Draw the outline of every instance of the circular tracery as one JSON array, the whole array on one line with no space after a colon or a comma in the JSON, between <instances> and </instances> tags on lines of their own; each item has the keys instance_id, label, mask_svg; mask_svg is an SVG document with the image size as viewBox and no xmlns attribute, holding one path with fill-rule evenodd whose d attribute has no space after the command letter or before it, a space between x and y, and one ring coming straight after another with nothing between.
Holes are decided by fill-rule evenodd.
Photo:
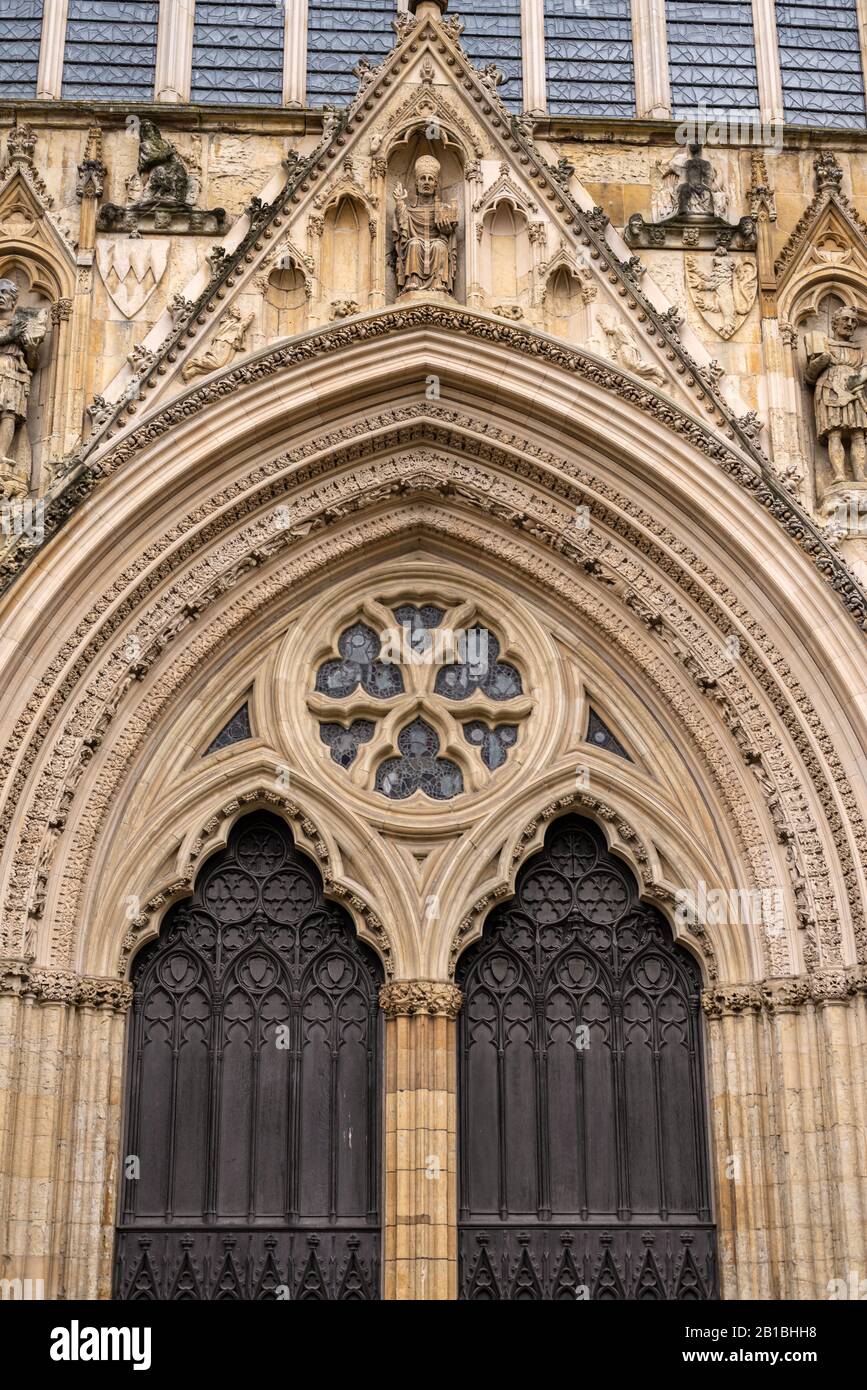
<instances>
[{"instance_id":1,"label":"circular tracery","mask_svg":"<svg viewBox=\"0 0 867 1390\"><path fill-rule=\"evenodd\" d=\"M396 709L396 751L377 762L372 789L391 800L406 800L418 791L433 801L448 801L465 792L465 780L459 763L444 755L436 728L416 711L415 718L403 717L400 702L412 691L422 703L478 753L479 762L491 775L504 765L519 739L518 711L513 704L525 693L521 673L513 663L501 659L501 639L483 623L457 629L443 625L449 608L439 604L402 601L387 610L395 625L377 632L370 624L359 619L342 628L336 640L338 655L322 661L316 670L314 692L340 704L341 719L319 719L319 738L330 748L332 760L346 770L355 762L361 745L377 738L384 718ZM514 717L507 722L493 722L491 705L503 706ZM471 702L476 718L462 720L457 706ZM381 719L369 718L371 699L381 708ZM411 668L422 677L404 678L404 668Z\"/></svg>"}]
</instances>

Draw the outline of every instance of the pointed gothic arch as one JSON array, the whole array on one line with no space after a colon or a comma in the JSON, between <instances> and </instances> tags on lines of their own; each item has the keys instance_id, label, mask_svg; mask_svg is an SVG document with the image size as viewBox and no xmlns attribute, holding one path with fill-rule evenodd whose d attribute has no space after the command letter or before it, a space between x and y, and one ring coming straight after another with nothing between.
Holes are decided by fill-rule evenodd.
<instances>
[{"instance_id":1,"label":"pointed gothic arch","mask_svg":"<svg viewBox=\"0 0 867 1390\"><path fill-rule=\"evenodd\" d=\"M132 965L133 1003L128 1047L125 1158L116 1246L115 1293L124 1299L369 1299L379 1297L379 1268L381 1024L376 993L385 976L378 958L356 936L346 910L327 901L316 867L298 851L283 819L256 810L233 825L226 847L200 866L191 897L168 911L158 938L143 948Z\"/></svg>"},{"instance_id":2,"label":"pointed gothic arch","mask_svg":"<svg viewBox=\"0 0 867 1390\"><path fill-rule=\"evenodd\" d=\"M483 937L459 959L456 979L466 998L458 1023L460 1296L466 1299L705 1299L717 1296L716 1251L711 1212L700 998L701 974L695 960L674 942L659 910L641 903L633 874L611 854L597 825L571 813L550 823L542 850L525 861L518 875L514 897L491 911Z\"/></svg>"}]
</instances>

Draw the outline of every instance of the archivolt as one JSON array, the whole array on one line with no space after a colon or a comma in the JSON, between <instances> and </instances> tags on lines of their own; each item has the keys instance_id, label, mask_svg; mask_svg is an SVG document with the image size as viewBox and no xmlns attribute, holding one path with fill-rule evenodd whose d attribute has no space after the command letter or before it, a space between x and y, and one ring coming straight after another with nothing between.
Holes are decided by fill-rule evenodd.
<instances>
[{"instance_id":1,"label":"archivolt","mask_svg":"<svg viewBox=\"0 0 867 1390\"><path fill-rule=\"evenodd\" d=\"M54 918L53 954L57 960L69 960L85 874L105 816L140 746L160 714L183 689L184 680L234 631L248 624L257 610L282 598L293 581L310 577L356 549L373 545L380 538L422 531L438 531L469 547L486 550L508 566L519 568L579 609L611 640L621 646L631 660L650 676L699 746L729 807L730 822L744 837L759 888L773 886L773 870L748 798L741 792L737 773L695 698L635 630L598 597L564 573L562 565L540 559L529 546L486 529L440 506L419 502L307 547L290 567L261 580L206 629L191 634L181 657L162 675L125 723L120 735L103 760L70 844ZM232 564L211 591L212 601L237 583L259 541L259 556L263 558L261 525L252 526L241 545L230 546ZM66 731L84 735L88 761L93 752L98 730L108 725L105 715L93 721L93 700L112 664L111 658L77 708L82 723L67 722ZM173 615L175 635L191 621L190 599L195 595L194 609L208 602L190 571L181 588L187 596L186 609ZM140 620L132 635L155 640L160 605ZM199 580L214 579L213 556L199 562ZM410 469L423 468L429 488L433 460L407 462ZM274 534L273 554L292 536L288 530ZM127 659L119 689L122 693L129 687ZM168 633L164 629L156 639L157 650L164 648ZM59 832L56 824L47 832L50 845ZM403 483L412 488L411 475L404 473ZM114 648L117 655L130 634ZM770 963L779 974L780 959ZM48 867L42 847L43 872Z\"/></svg>"},{"instance_id":2,"label":"archivolt","mask_svg":"<svg viewBox=\"0 0 867 1390\"><path fill-rule=\"evenodd\" d=\"M509 432L495 445L496 428L441 406L416 404L365 422L366 441L340 453L352 429L272 460L199 505L141 556L92 606L37 688L17 725L18 748L31 735L18 763L17 788L24 792L42 744L99 651L125 623L129 630L78 697L35 781L12 868L9 907L21 929L29 899L37 916L50 864L77 787L124 695L203 609L242 581L248 569L301 541L288 574L298 582L352 549L428 527L522 568L529 578L572 602L654 680L703 751L747 850L757 886L771 886L773 860L734 768L696 699L627 620L564 572L564 562L574 561L644 622L720 711L766 794L778 837L784 845L808 937L807 964L841 959L834 895L816 820L807 808L816 794L831 815L860 951L864 952L859 880L840 814L820 765L819 753L827 755L855 834L864 835L858 810L830 741L800 686L786 690L791 674L752 614L668 527L602 479ZM121 783L125 759L117 757L113 749L85 812L77 826L57 906L53 953L59 962L69 958L84 867L89 862L111 786ZM286 567L204 632L193 630L184 655L128 719L124 739L143 740L156 705L169 703L199 659L258 603L275 601L286 586ZM563 555L563 561L540 560L536 549L478 526L450 507L405 503L409 493L458 492L461 501L531 533L535 542ZM302 539L325 523L376 507L395 493L403 493L400 510L311 546ZM272 512L240 532L231 530L245 515L287 498L287 473L294 501L290 526L275 531ZM747 638L744 665L756 678L751 688L737 669L720 665L721 639L733 631ZM396 424L403 444L431 438L463 456L458 459L426 451L376 459L377 450L394 449ZM774 706L809 768L801 781L769 714ZM575 529L565 501L589 503L596 524L585 537ZM173 573L204 551L206 557L191 567L141 615L137 609ZM348 463L356 467L354 477L318 490L304 486ZM767 965L775 975L792 968L789 958L771 943ZM677 581L694 606L692 610L674 597L669 580ZM360 455L372 461L358 472Z\"/></svg>"}]
</instances>

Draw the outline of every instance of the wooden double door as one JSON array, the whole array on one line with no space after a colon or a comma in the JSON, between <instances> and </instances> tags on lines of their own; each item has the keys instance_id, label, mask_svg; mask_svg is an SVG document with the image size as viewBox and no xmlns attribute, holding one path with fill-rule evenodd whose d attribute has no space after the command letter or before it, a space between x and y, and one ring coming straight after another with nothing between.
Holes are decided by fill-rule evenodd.
<instances>
[{"instance_id":1,"label":"wooden double door","mask_svg":"<svg viewBox=\"0 0 867 1390\"><path fill-rule=\"evenodd\" d=\"M226 848L203 865L191 898L169 912L160 935L136 958L129 1042L121 1210L116 1239L115 1297L126 1299L375 1299L380 1291L382 1025L377 997L383 969L342 908L326 899L317 869L296 847L282 819L258 812L236 823ZM492 912L482 939L460 958L457 979L466 997L459 1020L459 1294L464 1299L700 1299L716 1297L715 1231L711 1222L697 964L676 945L662 915L639 899L636 882L593 823L571 815L553 823L542 850L522 867L513 898Z\"/></svg>"}]
</instances>

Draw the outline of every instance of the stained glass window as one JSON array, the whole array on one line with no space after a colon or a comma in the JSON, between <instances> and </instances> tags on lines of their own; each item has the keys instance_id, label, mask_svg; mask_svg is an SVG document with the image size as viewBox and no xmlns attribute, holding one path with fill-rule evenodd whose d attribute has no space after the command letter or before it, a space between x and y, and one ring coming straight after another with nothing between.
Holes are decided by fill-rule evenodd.
<instances>
[{"instance_id":1,"label":"stained glass window","mask_svg":"<svg viewBox=\"0 0 867 1390\"><path fill-rule=\"evenodd\" d=\"M131 99L145 101L153 101L158 15L158 0L69 0L63 73L62 94L64 98L99 100Z\"/></svg>"},{"instance_id":2,"label":"stained glass window","mask_svg":"<svg viewBox=\"0 0 867 1390\"><path fill-rule=\"evenodd\" d=\"M236 743L252 738L248 704L245 702L220 731L213 740L205 751L205 756Z\"/></svg>"},{"instance_id":3,"label":"stained glass window","mask_svg":"<svg viewBox=\"0 0 867 1390\"><path fill-rule=\"evenodd\" d=\"M734 112L758 116L759 106L751 0L666 0L669 59L673 109L676 116L701 115L702 110L720 114Z\"/></svg>"},{"instance_id":4,"label":"stained glass window","mask_svg":"<svg viewBox=\"0 0 867 1390\"><path fill-rule=\"evenodd\" d=\"M356 95L358 83L352 69L363 56L373 65L377 65L393 47L395 40L392 22L397 12L395 0L309 0L307 44L307 105L314 107L329 104L346 104Z\"/></svg>"},{"instance_id":5,"label":"stained glass window","mask_svg":"<svg viewBox=\"0 0 867 1390\"><path fill-rule=\"evenodd\" d=\"M548 107L551 114L599 114L626 117L635 115L634 86L630 0L545 0L544 9Z\"/></svg>"},{"instance_id":6,"label":"stained glass window","mask_svg":"<svg viewBox=\"0 0 867 1390\"><path fill-rule=\"evenodd\" d=\"M497 92L507 105L520 110L522 103L521 17L521 0L473 0L472 4L459 5L455 7L465 25L461 42L473 63L480 68L492 63L503 73L505 79Z\"/></svg>"},{"instance_id":7,"label":"stained glass window","mask_svg":"<svg viewBox=\"0 0 867 1390\"><path fill-rule=\"evenodd\" d=\"M3 0L0 4L0 50L2 58L0 65L0 98L36 98L43 0Z\"/></svg>"},{"instance_id":8,"label":"stained glass window","mask_svg":"<svg viewBox=\"0 0 867 1390\"><path fill-rule=\"evenodd\" d=\"M500 647L496 637L486 628L472 628L461 637L459 661L442 667L436 677L435 692L452 700L463 700L476 691L481 691L493 700L506 700L523 694L520 675L513 665L499 661Z\"/></svg>"},{"instance_id":9,"label":"stained glass window","mask_svg":"<svg viewBox=\"0 0 867 1390\"><path fill-rule=\"evenodd\" d=\"M589 714L587 741L599 747L631 761L628 754L623 746L595 710L591 708Z\"/></svg>"},{"instance_id":10,"label":"stained glass window","mask_svg":"<svg viewBox=\"0 0 867 1390\"><path fill-rule=\"evenodd\" d=\"M473 721L463 725L464 735L468 742L479 749L485 766L493 772L506 761L509 748L513 746L517 739L517 726L505 724L490 728L481 721Z\"/></svg>"},{"instance_id":11,"label":"stained glass window","mask_svg":"<svg viewBox=\"0 0 867 1390\"><path fill-rule=\"evenodd\" d=\"M323 742L330 747L332 760L345 768L349 767L355 759L360 745L371 740L376 727L373 721L362 719L355 719L345 728L338 723L326 722L320 724L320 736Z\"/></svg>"},{"instance_id":12,"label":"stained glass window","mask_svg":"<svg viewBox=\"0 0 867 1390\"><path fill-rule=\"evenodd\" d=\"M338 641L339 659L328 660L321 665L317 673L315 690L333 698L344 698L351 694L360 684L367 694L384 699L402 693L404 688L402 675L396 665L379 659L382 643L378 635L367 624L357 623L342 633Z\"/></svg>"},{"instance_id":13,"label":"stained glass window","mask_svg":"<svg viewBox=\"0 0 867 1390\"><path fill-rule=\"evenodd\" d=\"M785 120L796 124L863 128L865 124L865 100L857 17L856 0L823 0L819 3L804 3L776 3L776 13Z\"/></svg>"},{"instance_id":14,"label":"stained glass window","mask_svg":"<svg viewBox=\"0 0 867 1390\"><path fill-rule=\"evenodd\" d=\"M278 104L282 102L284 20L284 8L274 0L248 0L244 3L216 3L212 0L196 0L193 42L191 100L203 102L244 102L260 104Z\"/></svg>"},{"instance_id":15,"label":"stained glass window","mask_svg":"<svg viewBox=\"0 0 867 1390\"><path fill-rule=\"evenodd\" d=\"M405 799L419 789L431 799L448 800L463 792L463 774L454 762L438 756L440 741L434 729L421 718L416 718L398 736L399 756L386 760L377 770L375 789L394 801Z\"/></svg>"}]
</instances>

